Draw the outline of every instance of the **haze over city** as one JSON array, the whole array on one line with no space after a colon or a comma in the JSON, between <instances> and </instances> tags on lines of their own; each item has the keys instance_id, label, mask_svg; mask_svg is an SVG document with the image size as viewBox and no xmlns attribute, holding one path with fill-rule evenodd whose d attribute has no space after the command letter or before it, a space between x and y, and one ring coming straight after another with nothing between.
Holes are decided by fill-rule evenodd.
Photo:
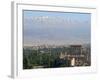
<instances>
[{"instance_id":1,"label":"haze over city","mask_svg":"<svg viewBox=\"0 0 100 80\"><path fill-rule=\"evenodd\" d=\"M63 12L54 12L38 11L28 11L26 10L22 12L24 13L23 20L24 20L23 23L23 41L24 46L42 45L44 44L55 45L62 45L67 44L65 45L74 44L89 44L91 41L91 14L85 13L73 13L69 12L71 13Z\"/></svg>"}]
</instances>

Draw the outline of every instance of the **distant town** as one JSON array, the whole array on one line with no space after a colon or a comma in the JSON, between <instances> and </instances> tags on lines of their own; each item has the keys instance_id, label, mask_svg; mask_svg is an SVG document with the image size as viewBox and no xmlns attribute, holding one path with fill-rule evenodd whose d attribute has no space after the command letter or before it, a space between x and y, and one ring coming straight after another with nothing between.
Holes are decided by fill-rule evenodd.
<instances>
[{"instance_id":1,"label":"distant town","mask_svg":"<svg viewBox=\"0 0 100 80\"><path fill-rule=\"evenodd\" d=\"M91 66L91 49L90 44L86 44L82 45L78 44L66 45L47 45L43 44L45 45L28 46L24 46L23 49L23 69L31 69L46 68L53 68L68 67L78 67L87 66Z\"/></svg>"}]
</instances>

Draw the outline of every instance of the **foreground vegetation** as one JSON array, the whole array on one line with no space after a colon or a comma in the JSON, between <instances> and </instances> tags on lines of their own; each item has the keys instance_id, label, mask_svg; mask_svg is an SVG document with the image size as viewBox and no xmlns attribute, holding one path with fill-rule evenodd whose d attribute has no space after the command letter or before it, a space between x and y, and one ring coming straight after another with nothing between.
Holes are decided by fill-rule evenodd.
<instances>
[{"instance_id":1,"label":"foreground vegetation","mask_svg":"<svg viewBox=\"0 0 100 80\"><path fill-rule=\"evenodd\" d=\"M23 68L25 69L40 68L47 68L62 67L69 67L70 65L69 61L67 59L65 60L59 58L60 52L63 51L63 52L67 50L67 48L55 48L47 49L49 48L46 48L42 49L36 49L38 50L32 49L23 49Z\"/></svg>"}]
</instances>

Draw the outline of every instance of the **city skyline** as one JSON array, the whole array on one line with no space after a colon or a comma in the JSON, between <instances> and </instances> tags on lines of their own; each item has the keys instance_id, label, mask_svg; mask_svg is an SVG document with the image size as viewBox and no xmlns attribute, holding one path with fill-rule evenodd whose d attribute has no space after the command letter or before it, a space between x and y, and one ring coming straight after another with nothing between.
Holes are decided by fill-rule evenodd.
<instances>
[{"instance_id":1,"label":"city skyline","mask_svg":"<svg viewBox=\"0 0 100 80\"><path fill-rule=\"evenodd\" d=\"M23 13L24 13L23 18L24 19L23 24L23 41L24 46L31 45L29 46L36 45L48 44L55 45L62 45L67 44L65 45L76 44L90 44L91 40L91 14L87 13L72 13L68 12L70 13L64 12L65 13L59 12L54 12L38 11L30 11L24 10Z\"/></svg>"}]
</instances>

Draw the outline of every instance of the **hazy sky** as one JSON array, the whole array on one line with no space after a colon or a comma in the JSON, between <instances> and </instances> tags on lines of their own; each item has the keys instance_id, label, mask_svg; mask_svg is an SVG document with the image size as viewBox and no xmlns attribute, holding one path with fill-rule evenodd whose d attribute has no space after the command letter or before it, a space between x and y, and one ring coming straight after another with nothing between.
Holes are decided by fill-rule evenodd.
<instances>
[{"instance_id":1,"label":"hazy sky","mask_svg":"<svg viewBox=\"0 0 100 80\"><path fill-rule=\"evenodd\" d=\"M59 45L68 44L79 44L90 43L91 33L91 14L81 13L70 13L54 12L38 11L23 11L24 15L23 16L23 37L24 45L29 45L46 44L55 44Z\"/></svg>"}]
</instances>

